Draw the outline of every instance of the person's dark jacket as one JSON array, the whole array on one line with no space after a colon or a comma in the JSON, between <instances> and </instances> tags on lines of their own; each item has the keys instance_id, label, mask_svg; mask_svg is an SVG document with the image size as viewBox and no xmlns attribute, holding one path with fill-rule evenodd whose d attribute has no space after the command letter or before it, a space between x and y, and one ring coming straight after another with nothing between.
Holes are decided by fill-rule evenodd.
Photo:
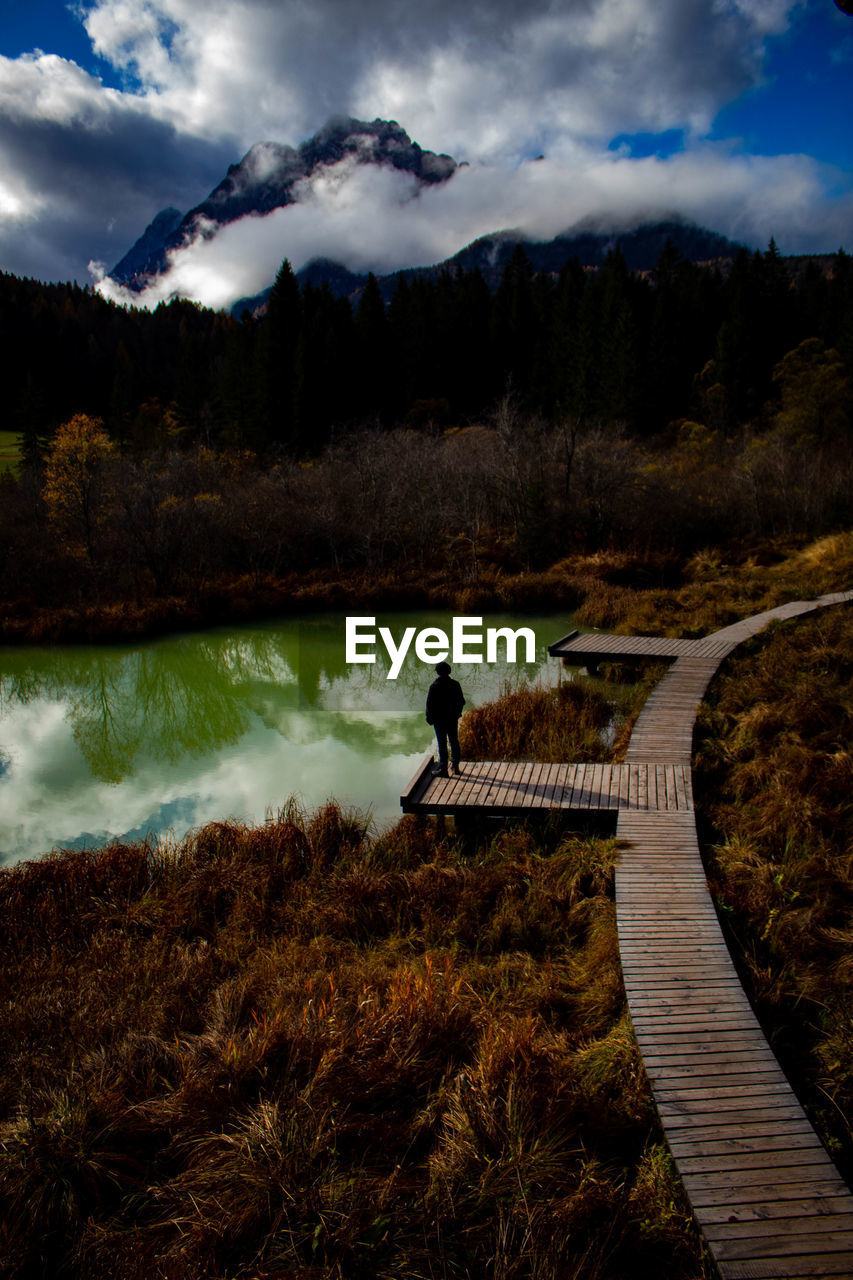
<instances>
[{"instance_id":1,"label":"person's dark jacket","mask_svg":"<svg viewBox=\"0 0 853 1280\"><path fill-rule=\"evenodd\" d=\"M431 725L445 725L457 721L465 704L460 684L450 676L445 675L436 677L428 690L426 706L426 721Z\"/></svg>"}]
</instances>

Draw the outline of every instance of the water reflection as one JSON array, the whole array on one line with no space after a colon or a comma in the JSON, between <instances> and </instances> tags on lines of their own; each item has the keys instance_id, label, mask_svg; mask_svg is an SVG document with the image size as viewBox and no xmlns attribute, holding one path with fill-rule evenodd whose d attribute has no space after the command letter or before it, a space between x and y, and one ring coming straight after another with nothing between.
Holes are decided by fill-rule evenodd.
<instances>
[{"instance_id":1,"label":"water reflection","mask_svg":"<svg viewBox=\"0 0 853 1280\"><path fill-rule=\"evenodd\" d=\"M5 861L34 856L56 846L94 844L115 836L183 831L202 822L229 815L258 821L295 793L311 806L331 796L372 810L379 820L396 816L399 791L431 740L422 709L431 671L409 654L396 682L385 679L390 663L380 644L375 665L347 665L342 617L257 625L116 648L17 649L0 651L0 854ZM559 678L560 664L546 658L546 644L567 629L567 617L524 619L538 635L535 664L466 664L455 667L471 706L496 695L504 684L532 678L552 682ZM377 619L399 638L406 626L450 626L448 614L416 614ZM483 626L520 625L516 619L489 617Z\"/></svg>"}]
</instances>

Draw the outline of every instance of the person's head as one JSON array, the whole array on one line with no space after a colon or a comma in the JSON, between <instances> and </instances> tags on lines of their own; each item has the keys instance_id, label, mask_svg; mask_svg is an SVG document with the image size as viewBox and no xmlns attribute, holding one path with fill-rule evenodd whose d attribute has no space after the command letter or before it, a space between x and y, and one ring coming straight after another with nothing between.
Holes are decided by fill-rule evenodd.
<instances>
[{"instance_id":1,"label":"person's head","mask_svg":"<svg viewBox=\"0 0 853 1280\"><path fill-rule=\"evenodd\" d=\"M450 664L445 661L442 661L435 666L435 671L438 677L449 676L451 671Z\"/></svg>"}]
</instances>

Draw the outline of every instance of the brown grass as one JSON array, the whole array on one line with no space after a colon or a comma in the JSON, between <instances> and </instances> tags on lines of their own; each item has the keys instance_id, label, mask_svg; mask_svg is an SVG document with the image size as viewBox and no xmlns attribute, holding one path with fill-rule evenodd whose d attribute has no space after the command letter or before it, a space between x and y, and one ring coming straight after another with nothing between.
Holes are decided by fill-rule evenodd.
<instances>
[{"instance_id":1,"label":"brown grass","mask_svg":"<svg viewBox=\"0 0 853 1280\"><path fill-rule=\"evenodd\" d=\"M372 837L361 818L331 805L309 816L292 808L261 828L215 823L169 850L137 845L60 855L0 872L0 1275L11 1277L341 1277L581 1277L585 1280L709 1275L658 1131L625 1013L612 904L612 842L507 827L466 855L428 824L409 818Z\"/></svg>"},{"instance_id":2,"label":"brown grass","mask_svg":"<svg viewBox=\"0 0 853 1280\"><path fill-rule=\"evenodd\" d=\"M497 700L468 711L460 722L460 745L463 756L472 759L536 760L550 762L579 761L596 762L621 758L642 705L661 675L660 667L645 665L641 674L622 663L603 666L603 679L566 680L552 690L530 685L506 692Z\"/></svg>"},{"instance_id":3,"label":"brown grass","mask_svg":"<svg viewBox=\"0 0 853 1280\"><path fill-rule=\"evenodd\" d=\"M617 956L612 895L612 842L509 826L465 850L432 825L409 818L374 836L360 816L331 805L312 815L291 808L261 828L215 823L170 849L135 845L60 855L0 872L0 1276L186 1280L383 1277L621 1280L711 1276L658 1130L626 1014ZM759 641L719 687L718 702L705 719L700 775L707 815L716 827L715 885L743 969L778 1049L841 1166L850 1168L853 1082L851 788L853 620L837 610ZM846 585L852 543L845 537L727 567L711 554L685 567L682 585L649 585L644 567L615 556L552 571L566 592L586 593L587 616L622 627L689 635L776 602ZM555 693L529 690L466 721L470 754L572 758L600 752L613 709L605 688L567 683ZM644 693L642 682L620 710L626 725Z\"/></svg>"},{"instance_id":4,"label":"brown grass","mask_svg":"<svg viewBox=\"0 0 853 1280\"><path fill-rule=\"evenodd\" d=\"M617 549L565 559L544 570L520 573L485 564L475 586L457 571L398 569L385 575L351 572L337 575L326 569L284 576L223 576L196 588L191 598L161 597L48 607L27 599L0 601L0 642L11 643L99 642L204 627L227 622L325 610L443 608L456 612L565 610L589 625L624 632L685 636L698 636L781 602L846 587L853 576L853 534L834 534L813 543L773 540L715 548L684 558L668 553L638 554Z\"/></svg>"},{"instance_id":5,"label":"brown grass","mask_svg":"<svg viewBox=\"0 0 853 1280\"><path fill-rule=\"evenodd\" d=\"M775 627L730 664L713 687L711 705L702 714L697 786L707 824L712 880L745 981L779 1055L827 1145L848 1178L853 1172L853 986L853 755L853 615L847 605L810 619Z\"/></svg>"},{"instance_id":6,"label":"brown grass","mask_svg":"<svg viewBox=\"0 0 853 1280\"><path fill-rule=\"evenodd\" d=\"M591 582L577 615L581 622L626 633L642 633L688 638L703 635L751 615L793 599L810 599L822 593L848 588L853 578L853 533L838 533L803 546L779 540L726 548L711 548L683 562L681 583L673 587L652 586L627 564L601 563L588 565L598 576Z\"/></svg>"}]
</instances>

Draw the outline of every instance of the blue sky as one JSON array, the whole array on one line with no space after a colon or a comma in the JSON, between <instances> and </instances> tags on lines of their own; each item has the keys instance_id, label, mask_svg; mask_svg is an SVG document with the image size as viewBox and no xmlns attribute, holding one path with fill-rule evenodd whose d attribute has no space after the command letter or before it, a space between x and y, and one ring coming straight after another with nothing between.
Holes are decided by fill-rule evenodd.
<instances>
[{"instance_id":1,"label":"blue sky","mask_svg":"<svg viewBox=\"0 0 853 1280\"><path fill-rule=\"evenodd\" d=\"M59 54L74 61L91 72L105 76L108 83L119 83L111 74L109 62L94 55L91 42L79 17L75 15L70 7L55 0L0 0L0 53L12 58L40 49Z\"/></svg>"},{"instance_id":2,"label":"blue sky","mask_svg":"<svg viewBox=\"0 0 853 1280\"><path fill-rule=\"evenodd\" d=\"M724 104L715 117L708 137L720 142L727 141L741 152L773 156L799 152L849 172L853 171L853 20L831 3L810 4L794 13L789 29L766 40L762 74L756 83ZM687 141L681 128L658 133L622 134L611 140L610 147L627 146L633 156L657 155L666 157L684 150Z\"/></svg>"},{"instance_id":3,"label":"blue sky","mask_svg":"<svg viewBox=\"0 0 853 1280\"><path fill-rule=\"evenodd\" d=\"M48 278L81 278L117 261L161 207L192 208L256 140L300 143L334 114L397 119L422 146L470 162L425 220L404 193L377 179L376 189L339 197L347 174L313 192L318 243L297 218L281 226L302 248L333 255L344 241L351 257L422 258L450 253L477 235L512 225L546 236L584 219L615 222L677 212L758 246L774 235L785 252L853 248L853 20L829 0L487 0L464 8L454 0L268 0L92 0L71 7L51 0L0 0L0 268ZM234 236L233 252L261 259L281 247L266 227L253 226ZM367 210L361 229L351 207L357 196ZM337 237L335 211L348 229ZM181 289L196 290L187 271Z\"/></svg>"},{"instance_id":4,"label":"blue sky","mask_svg":"<svg viewBox=\"0 0 853 1280\"><path fill-rule=\"evenodd\" d=\"M850 172L853 168L853 18L842 13L834 3L813 3L794 15L791 26L784 34L768 39L763 82L724 106L715 119L712 138L741 138L744 149L771 155L801 152Z\"/></svg>"}]
</instances>

